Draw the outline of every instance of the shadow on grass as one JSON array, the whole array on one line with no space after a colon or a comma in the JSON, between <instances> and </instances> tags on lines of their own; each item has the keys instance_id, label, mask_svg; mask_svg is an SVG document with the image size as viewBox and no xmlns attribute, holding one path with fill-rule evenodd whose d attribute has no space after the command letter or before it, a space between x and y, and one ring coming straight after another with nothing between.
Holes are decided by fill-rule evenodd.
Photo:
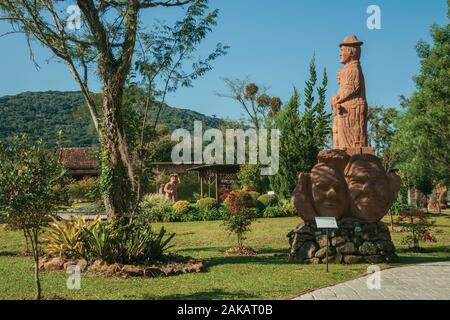
<instances>
[{"instance_id":1,"label":"shadow on grass","mask_svg":"<svg viewBox=\"0 0 450 320\"><path fill-rule=\"evenodd\" d=\"M201 259L205 264L207 268L212 266L228 264L255 264L253 263L262 264L288 264L288 249L259 248L257 254L253 255L228 255L223 252L229 247L200 247L198 248L186 248L176 251L181 254L183 253L202 252L212 252L219 253L219 256L210 257L206 257Z\"/></svg>"},{"instance_id":2,"label":"shadow on grass","mask_svg":"<svg viewBox=\"0 0 450 320\"><path fill-rule=\"evenodd\" d=\"M145 300L156 300L154 299L163 300L220 300L235 299L239 297L239 299L254 299L258 297L247 292L242 291L228 292L221 289L213 289L209 291L205 291L197 292L189 294L176 294L159 297L152 296L148 295L144 295L143 298Z\"/></svg>"},{"instance_id":3,"label":"shadow on grass","mask_svg":"<svg viewBox=\"0 0 450 320\"><path fill-rule=\"evenodd\" d=\"M224 254L222 256L207 258L203 260L206 266L209 267L220 265L233 264L259 264L263 265L278 264L288 264L287 257L288 259L288 255L284 252L286 254L278 254L270 256L266 255L262 255L260 254L247 256L231 255L229 256Z\"/></svg>"},{"instance_id":4,"label":"shadow on grass","mask_svg":"<svg viewBox=\"0 0 450 320\"><path fill-rule=\"evenodd\" d=\"M20 255L16 252L6 251L0 251L0 257L7 257L18 256Z\"/></svg>"},{"instance_id":5,"label":"shadow on grass","mask_svg":"<svg viewBox=\"0 0 450 320\"><path fill-rule=\"evenodd\" d=\"M446 246L437 246L435 247L430 247L422 248L420 252L416 253L406 249L400 249L396 251L399 256L399 262L405 264L428 263L437 262L450 261L450 247Z\"/></svg>"},{"instance_id":6,"label":"shadow on grass","mask_svg":"<svg viewBox=\"0 0 450 320\"><path fill-rule=\"evenodd\" d=\"M399 255L399 262L397 263L404 264L417 264L424 263L443 262L450 261L450 256L448 257L443 257L423 256L403 256Z\"/></svg>"}]
</instances>

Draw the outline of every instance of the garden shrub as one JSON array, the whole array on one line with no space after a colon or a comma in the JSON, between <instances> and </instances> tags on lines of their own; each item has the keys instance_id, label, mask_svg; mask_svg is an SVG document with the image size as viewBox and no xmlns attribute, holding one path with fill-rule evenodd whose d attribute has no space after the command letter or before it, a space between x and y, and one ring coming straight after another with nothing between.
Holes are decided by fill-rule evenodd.
<instances>
[{"instance_id":1,"label":"garden shrub","mask_svg":"<svg viewBox=\"0 0 450 320\"><path fill-rule=\"evenodd\" d=\"M162 257L165 251L170 248L169 244L175 234L167 235L165 228L161 228L159 232L154 232L149 224L135 219L132 224L115 222L105 223L101 222L100 217L91 222L86 222L80 218L78 221L58 221L55 218L43 237L47 253L63 256L70 258L84 258L90 261L100 259L108 263L137 264L149 264Z\"/></svg>"},{"instance_id":2,"label":"garden shrub","mask_svg":"<svg viewBox=\"0 0 450 320\"><path fill-rule=\"evenodd\" d=\"M185 200L180 200L182 201L178 201L172 205L174 210L177 215L181 216L185 214L191 209L190 204L190 202Z\"/></svg>"},{"instance_id":3,"label":"garden shrub","mask_svg":"<svg viewBox=\"0 0 450 320\"><path fill-rule=\"evenodd\" d=\"M394 214L398 214L403 211L406 211L415 209L415 206L411 205L408 204L398 200L395 200L390 209L390 211Z\"/></svg>"},{"instance_id":4,"label":"garden shrub","mask_svg":"<svg viewBox=\"0 0 450 320\"><path fill-rule=\"evenodd\" d=\"M98 201L101 197L97 182L97 178L89 177L81 180L75 181L71 183L68 187L69 198L72 200L81 201Z\"/></svg>"},{"instance_id":5,"label":"garden shrub","mask_svg":"<svg viewBox=\"0 0 450 320\"><path fill-rule=\"evenodd\" d=\"M40 234L42 230L50 221L49 217L53 214L54 208L67 201L67 192L65 176L66 172L59 160L59 148L48 148L41 139L33 143L25 133L14 138L7 145L0 141L0 213L5 219L8 226L14 229L21 229L25 239L28 251L30 243L34 266L34 280L37 300L41 299L42 293L39 270L40 240ZM62 137L58 134L58 141Z\"/></svg>"},{"instance_id":6,"label":"garden shrub","mask_svg":"<svg viewBox=\"0 0 450 320\"><path fill-rule=\"evenodd\" d=\"M249 191L249 193L252 198L255 202L255 204L260 195L260 193L255 191Z\"/></svg>"},{"instance_id":7,"label":"garden shrub","mask_svg":"<svg viewBox=\"0 0 450 320\"><path fill-rule=\"evenodd\" d=\"M405 211L400 211L397 220L397 222L402 229L402 231L407 233L402 239L402 243L406 244L411 251L417 252L421 250L420 246L420 242L435 242L436 240L431 231L434 225L434 222L429 220L428 216L424 212L420 210L403 210Z\"/></svg>"},{"instance_id":8,"label":"garden shrub","mask_svg":"<svg viewBox=\"0 0 450 320\"><path fill-rule=\"evenodd\" d=\"M273 205L275 206L270 205L266 207L265 207L263 211L263 217L268 218L278 217L282 217L285 216L285 213L280 205Z\"/></svg>"},{"instance_id":9,"label":"garden shrub","mask_svg":"<svg viewBox=\"0 0 450 320\"><path fill-rule=\"evenodd\" d=\"M251 192L241 189L236 189L231 192L236 198L236 202L240 204L241 206L250 207L255 206L257 203L257 199L254 199L251 194Z\"/></svg>"},{"instance_id":10,"label":"garden shrub","mask_svg":"<svg viewBox=\"0 0 450 320\"><path fill-rule=\"evenodd\" d=\"M83 218L79 216L78 220L59 220L53 217L52 218L53 221L46 230L43 239L47 253L60 256L63 255L69 258L77 258L86 256L83 236L84 238L86 235L86 231L92 229L96 224L100 222L99 218L90 222L85 222Z\"/></svg>"},{"instance_id":11,"label":"garden shrub","mask_svg":"<svg viewBox=\"0 0 450 320\"><path fill-rule=\"evenodd\" d=\"M290 200L291 199L283 199L279 200L279 205L281 206L285 216L295 216L297 212L296 209Z\"/></svg>"},{"instance_id":12,"label":"garden shrub","mask_svg":"<svg viewBox=\"0 0 450 320\"><path fill-rule=\"evenodd\" d=\"M264 194L260 196L259 196L257 200L261 207L264 208L268 206L272 206L277 204L277 199L275 195Z\"/></svg>"},{"instance_id":13,"label":"garden shrub","mask_svg":"<svg viewBox=\"0 0 450 320\"><path fill-rule=\"evenodd\" d=\"M142 216L148 221L162 221L167 222L172 221L176 221L177 215L173 208L173 202L168 199L163 195L157 194L149 194L144 196L140 206L141 206Z\"/></svg>"},{"instance_id":14,"label":"garden shrub","mask_svg":"<svg viewBox=\"0 0 450 320\"><path fill-rule=\"evenodd\" d=\"M209 209L216 208L218 207L218 203L216 199L215 198L207 197L205 198L199 199L196 204L199 210L205 210Z\"/></svg>"},{"instance_id":15,"label":"garden shrub","mask_svg":"<svg viewBox=\"0 0 450 320\"><path fill-rule=\"evenodd\" d=\"M253 164L245 164L240 166L240 170L237 175L237 178L242 189L248 191L259 191L259 192L263 191L267 188L268 184L268 177L261 174L261 166Z\"/></svg>"},{"instance_id":16,"label":"garden shrub","mask_svg":"<svg viewBox=\"0 0 450 320\"><path fill-rule=\"evenodd\" d=\"M263 215L263 217L270 218L277 217L281 217L294 216L296 212L295 208L294 207L289 200L285 199L280 199L277 204L270 205L262 209Z\"/></svg>"},{"instance_id":17,"label":"garden shrub","mask_svg":"<svg viewBox=\"0 0 450 320\"><path fill-rule=\"evenodd\" d=\"M250 230L250 225L257 217L258 208L250 208L254 202L249 193L241 190L233 190L224 201L224 206L226 214L224 221L225 229L237 236L237 240L238 248L242 250L243 246L244 234Z\"/></svg>"},{"instance_id":18,"label":"garden shrub","mask_svg":"<svg viewBox=\"0 0 450 320\"><path fill-rule=\"evenodd\" d=\"M214 208L212 209L208 209L198 212L198 217L199 217L204 221L208 221L223 220L226 216L227 214L224 208Z\"/></svg>"}]
</instances>

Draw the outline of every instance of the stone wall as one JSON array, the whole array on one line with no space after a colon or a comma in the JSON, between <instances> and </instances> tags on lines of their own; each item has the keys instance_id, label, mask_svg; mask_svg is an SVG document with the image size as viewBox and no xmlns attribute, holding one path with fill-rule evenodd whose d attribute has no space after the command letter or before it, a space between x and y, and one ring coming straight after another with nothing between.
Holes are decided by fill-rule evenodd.
<instances>
[{"instance_id":1,"label":"stone wall","mask_svg":"<svg viewBox=\"0 0 450 320\"><path fill-rule=\"evenodd\" d=\"M364 263L372 263L393 262L397 260L397 256L395 250L388 227L382 221L369 223L365 222L354 222L339 225L339 229L329 230L329 236L328 263L343 263L347 264ZM289 259L290 262L317 264L326 263L326 245L327 243L326 230L318 229L312 224L302 224L288 234L290 246Z\"/></svg>"}]
</instances>

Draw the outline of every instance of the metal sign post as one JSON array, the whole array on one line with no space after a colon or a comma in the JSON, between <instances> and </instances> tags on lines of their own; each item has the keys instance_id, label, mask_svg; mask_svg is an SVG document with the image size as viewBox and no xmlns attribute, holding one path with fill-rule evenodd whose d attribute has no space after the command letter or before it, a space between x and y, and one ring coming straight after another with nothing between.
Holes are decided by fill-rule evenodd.
<instances>
[{"instance_id":1,"label":"metal sign post","mask_svg":"<svg viewBox=\"0 0 450 320\"><path fill-rule=\"evenodd\" d=\"M326 231L326 272L329 272L328 252L329 250L329 229L336 229L338 228L336 220L334 217L317 217L315 218L316 224L318 229L325 229Z\"/></svg>"}]
</instances>

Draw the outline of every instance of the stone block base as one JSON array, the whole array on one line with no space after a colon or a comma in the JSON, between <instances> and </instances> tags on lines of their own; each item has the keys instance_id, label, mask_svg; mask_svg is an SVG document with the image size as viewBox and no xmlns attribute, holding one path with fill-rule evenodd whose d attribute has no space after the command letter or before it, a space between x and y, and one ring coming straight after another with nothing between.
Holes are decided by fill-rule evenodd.
<instances>
[{"instance_id":1,"label":"stone block base","mask_svg":"<svg viewBox=\"0 0 450 320\"><path fill-rule=\"evenodd\" d=\"M328 263L335 263L352 264L359 263L372 263L393 262L397 260L397 256L395 250L388 227L382 222L353 222L339 224L339 229L329 230L328 257ZM327 243L326 230L318 229L313 224L302 224L288 234L290 247L289 258L289 262L308 263L317 264L326 263L326 245Z\"/></svg>"}]
</instances>

